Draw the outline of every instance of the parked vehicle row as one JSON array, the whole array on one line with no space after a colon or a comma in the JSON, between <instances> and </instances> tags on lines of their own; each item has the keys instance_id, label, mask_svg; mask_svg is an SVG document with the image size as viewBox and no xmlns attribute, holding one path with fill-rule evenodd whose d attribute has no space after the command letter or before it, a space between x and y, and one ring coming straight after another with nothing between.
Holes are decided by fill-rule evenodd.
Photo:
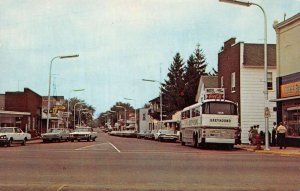
<instances>
[{"instance_id":1,"label":"parked vehicle row","mask_svg":"<svg viewBox=\"0 0 300 191\"><path fill-rule=\"evenodd\" d=\"M109 134L114 136L131 137L135 137L139 139L143 138L146 139L161 141L171 141L175 142L179 139L179 135L173 130L167 129L159 129L161 130L156 130L140 132L138 133L135 131L115 131L109 132Z\"/></svg>"},{"instance_id":2,"label":"parked vehicle row","mask_svg":"<svg viewBox=\"0 0 300 191\"><path fill-rule=\"evenodd\" d=\"M45 133L41 134L41 138L44 143L47 142L53 142L69 141L74 142L76 139L78 142L82 140L91 141L95 141L98 135L99 134L92 129L94 128L88 127L79 127L81 128L77 128L73 131L70 130L65 128L50 128L47 133ZM13 143L21 143L22 145L26 145L26 142L31 139L31 134L23 132L21 128L15 127L1 127L0 130L0 146L5 146L9 147Z\"/></svg>"}]
</instances>

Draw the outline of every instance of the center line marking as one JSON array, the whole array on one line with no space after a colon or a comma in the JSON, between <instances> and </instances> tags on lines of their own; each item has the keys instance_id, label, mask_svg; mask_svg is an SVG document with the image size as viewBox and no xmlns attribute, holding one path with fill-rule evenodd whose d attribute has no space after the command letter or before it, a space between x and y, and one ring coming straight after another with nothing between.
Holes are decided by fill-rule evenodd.
<instances>
[{"instance_id":1,"label":"center line marking","mask_svg":"<svg viewBox=\"0 0 300 191\"><path fill-rule=\"evenodd\" d=\"M120 153L122 152L116 147L116 146L109 142L108 142L112 147Z\"/></svg>"},{"instance_id":2,"label":"center line marking","mask_svg":"<svg viewBox=\"0 0 300 191\"><path fill-rule=\"evenodd\" d=\"M87 148L92 147L99 145L108 144L106 143L103 143L99 144L91 145L83 147L76 149L74 150L82 150Z\"/></svg>"}]
</instances>

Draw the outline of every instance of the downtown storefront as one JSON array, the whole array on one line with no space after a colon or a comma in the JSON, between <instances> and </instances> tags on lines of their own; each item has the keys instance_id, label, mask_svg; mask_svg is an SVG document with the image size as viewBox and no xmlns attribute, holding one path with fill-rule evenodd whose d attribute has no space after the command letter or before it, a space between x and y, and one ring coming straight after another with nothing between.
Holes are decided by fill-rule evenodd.
<instances>
[{"instance_id":1,"label":"downtown storefront","mask_svg":"<svg viewBox=\"0 0 300 191\"><path fill-rule=\"evenodd\" d=\"M277 123L282 122L286 125L287 129L287 139L288 145L293 146L300 146L300 72L295 73L280 77L277 78L277 99L271 100L272 101L277 102Z\"/></svg>"}]
</instances>

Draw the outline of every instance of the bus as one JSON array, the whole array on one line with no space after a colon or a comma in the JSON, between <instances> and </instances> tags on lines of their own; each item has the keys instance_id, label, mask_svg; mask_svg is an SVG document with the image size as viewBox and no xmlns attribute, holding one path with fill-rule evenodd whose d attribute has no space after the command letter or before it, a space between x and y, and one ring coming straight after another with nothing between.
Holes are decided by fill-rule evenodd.
<instances>
[{"instance_id":1,"label":"bus","mask_svg":"<svg viewBox=\"0 0 300 191\"><path fill-rule=\"evenodd\" d=\"M201 103L197 103L193 105L187 107L182 110L181 115L181 129L180 138L182 145L190 144L196 147L202 146L204 147L210 144L223 144L227 146L232 149L234 145L240 142L240 133L238 110L238 105L231 101L223 99L204 99ZM217 96L212 96L215 98Z\"/></svg>"}]
</instances>

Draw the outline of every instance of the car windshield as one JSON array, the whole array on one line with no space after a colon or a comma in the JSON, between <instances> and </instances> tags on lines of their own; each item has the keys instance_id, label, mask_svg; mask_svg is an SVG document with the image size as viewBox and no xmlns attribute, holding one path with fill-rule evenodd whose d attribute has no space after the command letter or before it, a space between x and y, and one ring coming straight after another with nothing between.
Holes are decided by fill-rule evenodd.
<instances>
[{"instance_id":1,"label":"car windshield","mask_svg":"<svg viewBox=\"0 0 300 191\"><path fill-rule=\"evenodd\" d=\"M13 128L2 128L1 130L0 128L0 133L13 133Z\"/></svg>"},{"instance_id":2,"label":"car windshield","mask_svg":"<svg viewBox=\"0 0 300 191\"><path fill-rule=\"evenodd\" d=\"M161 130L160 133L163 134L173 134L173 131L169 130Z\"/></svg>"},{"instance_id":3,"label":"car windshield","mask_svg":"<svg viewBox=\"0 0 300 191\"><path fill-rule=\"evenodd\" d=\"M79 132L88 132L92 130L89 128L78 128L74 131Z\"/></svg>"},{"instance_id":4,"label":"car windshield","mask_svg":"<svg viewBox=\"0 0 300 191\"><path fill-rule=\"evenodd\" d=\"M49 133L59 133L63 131L60 129L51 129L50 128Z\"/></svg>"}]
</instances>

